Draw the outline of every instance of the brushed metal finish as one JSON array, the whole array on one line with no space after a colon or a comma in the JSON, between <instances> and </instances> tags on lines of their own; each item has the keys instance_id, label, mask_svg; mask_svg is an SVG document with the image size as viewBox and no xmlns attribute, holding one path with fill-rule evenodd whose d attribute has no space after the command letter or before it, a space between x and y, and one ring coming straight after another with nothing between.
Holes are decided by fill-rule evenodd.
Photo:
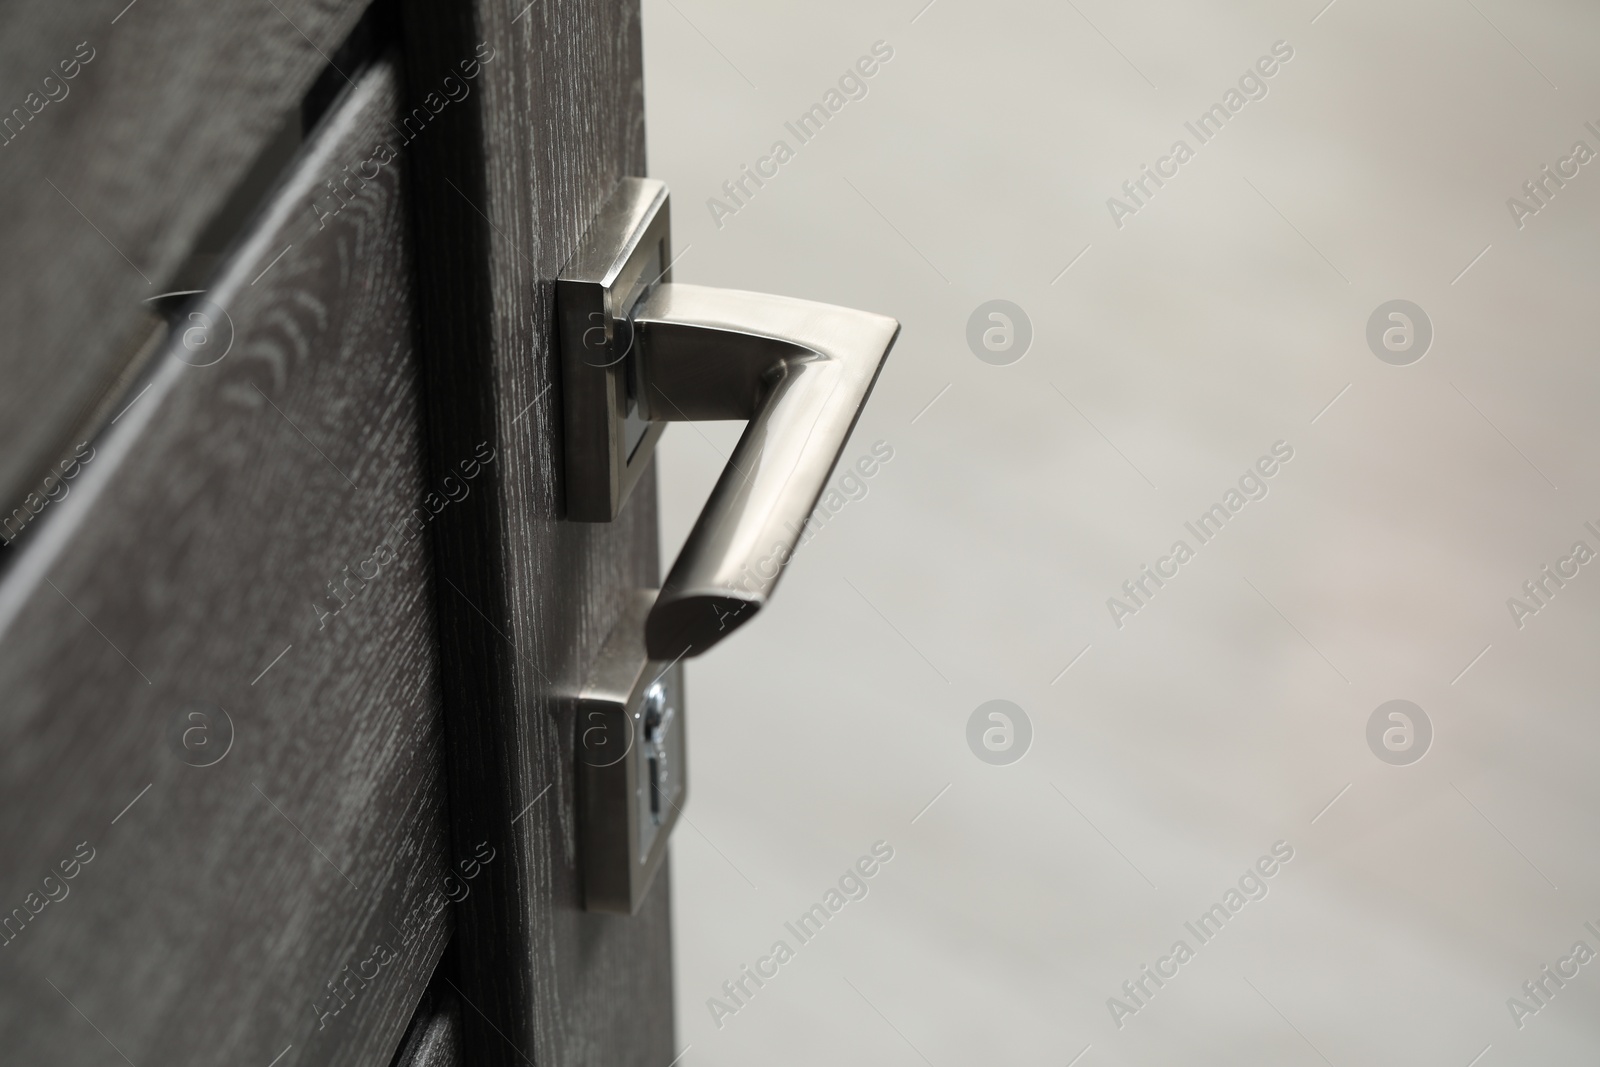
<instances>
[{"instance_id":1,"label":"brushed metal finish","mask_svg":"<svg viewBox=\"0 0 1600 1067\"><path fill-rule=\"evenodd\" d=\"M666 856L669 837L687 800L684 682L682 663L649 660L644 648L645 619L655 598L654 589L632 590L578 698L576 736L580 856L583 872L584 905L587 910L632 915L638 912Z\"/></svg>"},{"instance_id":2,"label":"brushed metal finish","mask_svg":"<svg viewBox=\"0 0 1600 1067\"><path fill-rule=\"evenodd\" d=\"M557 308L560 333L565 421L566 514L569 520L606 523L615 519L650 458L665 426L647 423L641 440L630 441L630 415L637 415L636 390L629 380L633 336L627 313L647 284L671 279L667 269L670 240L667 188L660 180L625 177L588 228L582 245L557 280Z\"/></svg>"},{"instance_id":3,"label":"brushed metal finish","mask_svg":"<svg viewBox=\"0 0 1600 1067\"><path fill-rule=\"evenodd\" d=\"M647 616L645 642L650 659L666 661L701 654L758 613L772 593L899 333L898 321L882 315L786 297L671 283L668 189L656 180L625 177L589 227L580 250L559 276L557 294L562 350L567 518L600 523L616 518L668 421L747 419L750 423Z\"/></svg>"},{"instance_id":4,"label":"brushed metal finish","mask_svg":"<svg viewBox=\"0 0 1600 1067\"><path fill-rule=\"evenodd\" d=\"M898 332L898 321L878 314L780 296L664 282L648 290L633 313L635 354L646 415L656 421L748 418L749 423L666 580L646 623L646 647L652 659L669 660L703 653L756 614L770 598L860 414Z\"/></svg>"}]
</instances>

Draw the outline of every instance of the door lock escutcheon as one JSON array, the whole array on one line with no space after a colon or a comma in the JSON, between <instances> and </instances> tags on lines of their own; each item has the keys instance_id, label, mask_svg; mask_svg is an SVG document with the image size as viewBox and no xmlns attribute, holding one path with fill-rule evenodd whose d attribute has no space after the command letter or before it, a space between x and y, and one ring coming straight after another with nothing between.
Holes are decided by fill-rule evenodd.
<instances>
[{"instance_id":1,"label":"door lock escutcheon","mask_svg":"<svg viewBox=\"0 0 1600 1067\"><path fill-rule=\"evenodd\" d=\"M578 252L557 279L556 297L563 390L566 513L573 521L610 522L618 516L669 421L748 420L748 425L660 590L632 594L579 700L580 809L586 908L630 912L638 907L662 858L684 789L681 659L703 653L763 609L788 563L899 332L899 322L883 315L786 297L671 282L668 191L661 181L625 177L591 224ZM619 749L626 740L635 759L599 767L584 738ZM652 700L660 726L652 757L638 743L649 731ZM586 714L613 729L583 732ZM654 788L657 807L640 800Z\"/></svg>"},{"instance_id":2,"label":"door lock escutcheon","mask_svg":"<svg viewBox=\"0 0 1600 1067\"><path fill-rule=\"evenodd\" d=\"M667 840L687 798L686 743L682 662L652 662L642 649L643 622L656 593L652 590L637 590L627 598L620 617L597 658L578 703L575 746L578 757L578 808L584 901L586 910L628 914L636 913L665 856Z\"/></svg>"}]
</instances>

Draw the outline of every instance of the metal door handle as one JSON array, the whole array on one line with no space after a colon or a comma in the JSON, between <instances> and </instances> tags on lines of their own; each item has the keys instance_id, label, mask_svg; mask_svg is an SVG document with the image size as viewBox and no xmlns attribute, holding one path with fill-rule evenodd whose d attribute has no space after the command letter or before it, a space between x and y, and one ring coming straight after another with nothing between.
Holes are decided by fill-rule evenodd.
<instances>
[{"instance_id":1,"label":"metal door handle","mask_svg":"<svg viewBox=\"0 0 1600 1067\"><path fill-rule=\"evenodd\" d=\"M615 520L668 421L747 419L747 427L661 590L637 590L629 597L575 701L585 908L626 914L637 912L666 853L667 842L687 795L681 658L704 652L764 607L794 550L899 331L898 322L885 316L783 297L671 283L667 189L660 181L628 177L601 209L573 260L558 278L556 297L562 364L567 515L575 521Z\"/></svg>"},{"instance_id":2,"label":"metal door handle","mask_svg":"<svg viewBox=\"0 0 1600 1067\"><path fill-rule=\"evenodd\" d=\"M580 521L611 521L646 463L666 421L748 419L749 423L644 623L648 658L665 662L702 653L756 614L772 594L898 334L899 324L887 316L785 297L670 282L666 186L656 180L626 178L591 227L580 253L558 279L558 312L562 334L568 515Z\"/></svg>"}]
</instances>

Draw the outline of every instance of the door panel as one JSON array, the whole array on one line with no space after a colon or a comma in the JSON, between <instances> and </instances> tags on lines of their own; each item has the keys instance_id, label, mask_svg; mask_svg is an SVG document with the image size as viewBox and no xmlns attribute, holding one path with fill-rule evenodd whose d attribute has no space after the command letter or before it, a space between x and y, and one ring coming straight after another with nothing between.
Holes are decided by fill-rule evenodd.
<instances>
[{"instance_id":1,"label":"door panel","mask_svg":"<svg viewBox=\"0 0 1600 1067\"><path fill-rule=\"evenodd\" d=\"M481 439L495 440L502 457L483 478L483 490L441 515L436 525L453 826L457 840L508 840L512 859L487 870L488 889L465 900L458 915L462 1015L467 1059L477 1064L665 1064L673 1058L668 876L662 871L639 914L623 918L582 912L577 854L572 701L630 590L657 583L655 491L651 474L615 523L582 525L563 518L559 364L552 346L552 282L619 177L644 173L639 23L635 2L504 4L482 0L450 6L414 0L404 5L412 106L422 106L475 54L488 57L469 96L444 108L411 147L419 209L417 223L429 423L436 478Z\"/></svg>"},{"instance_id":2,"label":"door panel","mask_svg":"<svg viewBox=\"0 0 1600 1067\"><path fill-rule=\"evenodd\" d=\"M479 895L485 870L508 867L501 842L461 841L452 881L441 776L443 751L425 465L414 332L410 214L402 158L363 167L394 135L401 81L393 63L377 63L337 102L214 286L177 326L106 431L88 446L62 500L50 502L16 539L0 588L0 882L0 1044L7 1062L190 1064L280 1062L280 1067L388 1062L450 934L450 900ZM365 174L338 212L312 207L347 166ZM99 317L113 320L138 292L93 288Z\"/></svg>"},{"instance_id":3,"label":"door panel","mask_svg":"<svg viewBox=\"0 0 1600 1067\"><path fill-rule=\"evenodd\" d=\"M168 284L210 219L348 34L365 6L357 0L277 0L272 4L221 5L197 0L79 0L21 0L5 5L0 43L0 203L0 247L7 252L0 270L0 379L0 421L7 446L0 450L0 500L8 513L58 453L78 442L62 438L82 422L142 338L133 308Z\"/></svg>"}]
</instances>

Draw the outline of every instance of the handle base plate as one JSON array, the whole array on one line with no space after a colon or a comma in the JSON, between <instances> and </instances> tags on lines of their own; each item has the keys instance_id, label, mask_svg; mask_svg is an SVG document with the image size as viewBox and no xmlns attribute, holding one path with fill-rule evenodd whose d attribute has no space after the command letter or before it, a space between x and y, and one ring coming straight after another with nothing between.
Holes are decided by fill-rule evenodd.
<instances>
[{"instance_id":1,"label":"handle base plate","mask_svg":"<svg viewBox=\"0 0 1600 1067\"><path fill-rule=\"evenodd\" d=\"M670 237L667 187L656 179L624 177L586 232L581 248L556 281L557 324L564 398L564 427L567 518L577 521L606 522L614 520L649 462L664 425L644 419L630 309L649 285L670 279Z\"/></svg>"}]
</instances>

